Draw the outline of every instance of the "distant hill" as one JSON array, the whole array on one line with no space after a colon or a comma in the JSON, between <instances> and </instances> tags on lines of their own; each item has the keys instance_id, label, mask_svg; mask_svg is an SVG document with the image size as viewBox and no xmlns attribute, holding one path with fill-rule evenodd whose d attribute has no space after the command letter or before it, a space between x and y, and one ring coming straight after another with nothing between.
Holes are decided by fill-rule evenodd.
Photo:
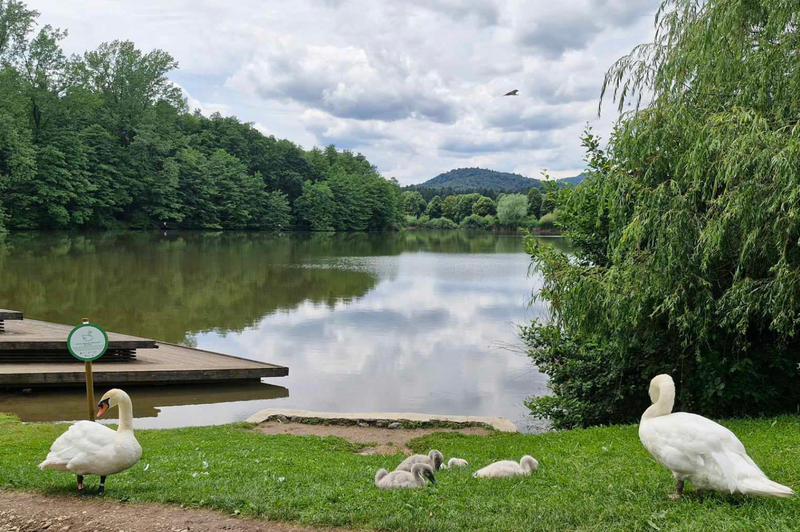
<instances>
[{"instance_id":1,"label":"distant hill","mask_svg":"<svg viewBox=\"0 0 800 532\"><path fill-rule=\"evenodd\" d=\"M454 193L465 193L480 190L488 190L508 192L526 191L534 186L542 187L542 181L517 174L478 168L459 168L441 174L419 185L414 186L418 189L446 189ZM563 185L580 183L585 177L585 173L574 177L558 179L559 183Z\"/></svg>"},{"instance_id":2,"label":"distant hill","mask_svg":"<svg viewBox=\"0 0 800 532\"><path fill-rule=\"evenodd\" d=\"M567 178L563 178L556 180L560 183L565 185L569 184L576 185L582 182L586 177L586 173L582 173L577 176Z\"/></svg>"},{"instance_id":3,"label":"distant hill","mask_svg":"<svg viewBox=\"0 0 800 532\"><path fill-rule=\"evenodd\" d=\"M459 168L439 175L416 186L420 188L451 189L457 192L466 192L478 189L486 189L502 191L518 191L527 190L534 186L541 186L541 181L513 173L500 172L492 170L479 168Z\"/></svg>"}]
</instances>

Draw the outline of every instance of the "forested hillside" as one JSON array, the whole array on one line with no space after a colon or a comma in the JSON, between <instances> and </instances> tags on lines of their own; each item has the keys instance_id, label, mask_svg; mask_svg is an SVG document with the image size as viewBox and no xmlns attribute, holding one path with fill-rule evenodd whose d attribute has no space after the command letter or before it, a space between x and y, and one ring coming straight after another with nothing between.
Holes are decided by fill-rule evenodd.
<instances>
[{"instance_id":1,"label":"forested hillside","mask_svg":"<svg viewBox=\"0 0 800 532\"><path fill-rule=\"evenodd\" d=\"M169 226L230 229L269 228L292 225L318 230L383 230L398 221L398 183L383 178L363 156L328 148L306 151L289 141L262 134L247 123L215 114L209 118L188 109L181 90L166 77L179 64L163 50L144 52L127 40L104 43L94 50L67 58L60 45L67 32L46 25L34 32L39 14L17 0L0 0L0 229L153 227L166 222Z\"/></svg>"},{"instance_id":2,"label":"forested hillside","mask_svg":"<svg viewBox=\"0 0 800 532\"><path fill-rule=\"evenodd\" d=\"M587 176L587 172L584 172L574 177L562 178L557 180L558 183L564 185L575 185L579 184L585 180Z\"/></svg>"},{"instance_id":3,"label":"forested hillside","mask_svg":"<svg viewBox=\"0 0 800 532\"><path fill-rule=\"evenodd\" d=\"M543 181L512 173L501 172L479 168L460 168L443 173L423 183L407 187L403 190L419 191L427 201L435 195L443 197L467 193L477 193L495 199L499 193L520 192L526 192L534 187L544 189ZM562 186L576 185L583 181L585 177L585 172L577 176L554 180Z\"/></svg>"},{"instance_id":4,"label":"forested hillside","mask_svg":"<svg viewBox=\"0 0 800 532\"><path fill-rule=\"evenodd\" d=\"M478 168L459 168L439 175L419 185L420 188L453 189L456 193L484 189L509 192L526 191L534 186L541 186L541 181L516 174Z\"/></svg>"}]
</instances>

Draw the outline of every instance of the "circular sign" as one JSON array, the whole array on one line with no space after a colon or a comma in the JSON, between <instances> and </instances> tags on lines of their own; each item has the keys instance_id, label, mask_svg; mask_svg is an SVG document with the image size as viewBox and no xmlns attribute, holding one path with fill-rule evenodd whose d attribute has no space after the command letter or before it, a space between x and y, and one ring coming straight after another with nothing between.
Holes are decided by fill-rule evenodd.
<instances>
[{"instance_id":1,"label":"circular sign","mask_svg":"<svg viewBox=\"0 0 800 532\"><path fill-rule=\"evenodd\" d=\"M79 360L86 362L92 361L101 357L106 351L108 347L108 338L104 330L95 324L84 324L74 328L70 333L67 339L67 347L72 356Z\"/></svg>"}]
</instances>

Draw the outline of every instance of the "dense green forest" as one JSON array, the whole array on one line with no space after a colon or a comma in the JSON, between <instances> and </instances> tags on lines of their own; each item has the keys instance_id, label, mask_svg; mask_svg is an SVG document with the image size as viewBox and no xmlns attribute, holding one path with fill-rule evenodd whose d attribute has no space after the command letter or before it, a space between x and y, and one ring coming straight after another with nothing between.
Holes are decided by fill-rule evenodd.
<instances>
[{"instance_id":1,"label":"dense green forest","mask_svg":"<svg viewBox=\"0 0 800 532\"><path fill-rule=\"evenodd\" d=\"M541 295L551 310L553 320L533 323L523 334L537 368L549 375L554 395L530 400L532 411L562 427L636 421L648 404L648 379L660 373L671 373L678 384L677 409L722 416L791 412L800 409L800 350L797 345L800 334L800 100L800 3L783 1L733 2L722 0L666 0L659 11L655 40L633 50L609 69L603 91L612 92L623 114L604 149L591 131L584 136L590 175L579 187L562 189L556 200L560 224L575 248L572 258L530 240L528 248L544 280Z\"/></svg>"},{"instance_id":2,"label":"dense green forest","mask_svg":"<svg viewBox=\"0 0 800 532\"><path fill-rule=\"evenodd\" d=\"M427 200L419 189L406 187L400 197L400 211L405 214L403 224L407 227L422 227L432 229L516 229L522 227L529 229L556 229L558 215L554 212L556 199L561 186L550 180L543 188L533 187L525 194L514 193L510 194L503 193L487 196L476 192L464 194L457 194L441 197L437 194Z\"/></svg>"},{"instance_id":3,"label":"dense green forest","mask_svg":"<svg viewBox=\"0 0 800 532\"><path fill-rule=\"evenodd\" d=\"M431 201L436 195L441 199L451 196L475 193L488 197L496 201L499 195L511 192L480 187L478 188L464 189L460 191L449 187L439 188L431 188L420 185L409 185L401 188L401 192L418 192L427 202Z\"/></svg>"},{"instance_id":4,"label":"dense green forest","mask_svg":"<svg viewBox=\"0 0 800 532\"><path fill-rule=\"evenodd\" d=\"M0 0L0 230L79 228L150 227L162 225L195 228L277 228L290 225L317 230L382 230L399 222L399 187L395 181L384 179L363 156L336 150L334 146L306 151L291 142L262 135L248 123L215 114L209 118L189 110L180 90L166 76L179 65L168 53L159 49L144 53L127 40L104 43L94 50L67 58L59 44L67 32L46 25L34 32L38 14L17 0Z\"/></svg>"}]
</instances>

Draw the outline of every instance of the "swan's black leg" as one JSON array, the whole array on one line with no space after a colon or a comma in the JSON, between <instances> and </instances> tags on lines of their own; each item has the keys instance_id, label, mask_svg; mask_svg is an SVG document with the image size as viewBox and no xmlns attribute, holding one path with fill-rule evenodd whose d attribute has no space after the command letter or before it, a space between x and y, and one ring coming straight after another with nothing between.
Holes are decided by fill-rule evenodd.
<instances>
[{"instance_id":1,"label":"swan's black leg","mask_svg":"<svg viewBox=\"0 0 800 532\"><path fill-rule=\"evenodd\" d=\"M77 489L80 493L84 491L84 479L83 475L77 475Z\"/></svg>"},{"instance_id":2,"label":"swan's black leg","mask_svg":"<svg viewBox=\"0 0 800 532\"><path fill-rule=\"evenodd\" d=\"M680 498L683 494L684 484L684 480L680 480L676 482L676 493L669 496L671 497L669 498L676 499Z\"/></svg>"},{"instance_id":3,"label":"swan's black leg","mask_svg":"<svg viewBox=\"0 0 800 532\"><path fill-rule=\"evenodd\" d=\"M104 493L106 476L101 476L100 478L100 482L98 492L98 494L102 494Z\"/></svg>"}]
</instances>

